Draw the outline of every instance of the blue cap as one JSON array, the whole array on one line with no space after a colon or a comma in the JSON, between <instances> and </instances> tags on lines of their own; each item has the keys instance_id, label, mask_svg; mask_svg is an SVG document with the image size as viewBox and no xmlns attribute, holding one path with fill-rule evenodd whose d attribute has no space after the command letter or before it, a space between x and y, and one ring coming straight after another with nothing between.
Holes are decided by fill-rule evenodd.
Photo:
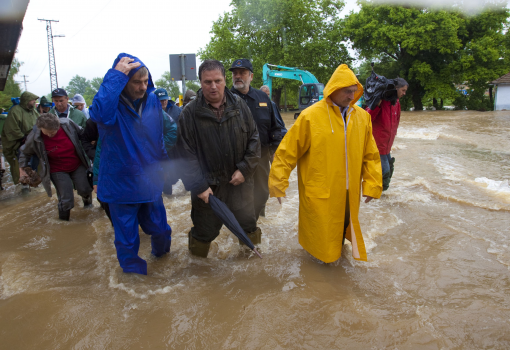
<instances>
[{"instance_id":1,"label":"blue cap","mask_svg":"<svg viewBox=\"0 0 510 350\"><path fill-rule=\"evenodd\" d=\"M168 100L170 99L168 94L165 88L159 88L154 91L159 100Z\"/></svg>"},{"instance_id":2,"label":"blue cap","mask_svg":"<svg viewBox=\"0 0 510 350\"><path fill-rule=\"evenodd\" d=\"M55 97L68 96L66 91L65 90L61 88L58 88L52 91L52 97Z\"/></svg>"},{"instance_id":3,"label":"blue cap","mask_svg":"<svg viewBox=\"0 0 510 350\"><path fill-rule=\"evenodd\" d=\"M238 59L233 62L231 68L228 70L232 71L237 68L246 69L247 69L253 73L253 68L251 62L247 59Z\"/></svg>"}]
</instances>

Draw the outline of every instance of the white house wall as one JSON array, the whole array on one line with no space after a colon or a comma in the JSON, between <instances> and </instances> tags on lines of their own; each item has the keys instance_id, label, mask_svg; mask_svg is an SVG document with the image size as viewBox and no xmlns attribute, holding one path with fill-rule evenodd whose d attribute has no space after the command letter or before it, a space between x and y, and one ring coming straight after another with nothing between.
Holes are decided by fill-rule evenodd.
<instances>
[{"instance_id":1,"label":"white house wall","mask_svg":"<svg viewBox=\"0 0 510 350\"><path fill-rule=\"evenodd\" d=\"M510 85L498 85L496 93L496 103L495 110L510 110Z\"/></svg>"}]
</instances>

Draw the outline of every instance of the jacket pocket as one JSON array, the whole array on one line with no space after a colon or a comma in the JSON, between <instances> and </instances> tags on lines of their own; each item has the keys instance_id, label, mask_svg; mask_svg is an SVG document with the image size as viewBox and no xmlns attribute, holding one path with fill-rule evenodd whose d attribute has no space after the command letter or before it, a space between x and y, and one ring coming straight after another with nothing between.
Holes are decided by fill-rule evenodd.
<instances>
[{"instance_id":1,"label":"jacket pocket","mask_svg":"<svg viewBox=\"0 0 510 350\"><path fill-rule=\"evenodd\" d=\"M328 188L316 187L306 186L305 188L305 192L307 197L318 198L329 198L330 196L330 189Z\"/></svg>"},{"instance_id":2,"label":"jacket pocket","mask_svg":"<svg viewBox=\"0 0 510 350\"><path fill-rule=\"evenodd\" d=\"M248 128L243 121L240 124L234 127L235 138L235 161L237 162L241 160L243 158L246 151L247 146L248 142Z\"/></svg>"}]
</instances>

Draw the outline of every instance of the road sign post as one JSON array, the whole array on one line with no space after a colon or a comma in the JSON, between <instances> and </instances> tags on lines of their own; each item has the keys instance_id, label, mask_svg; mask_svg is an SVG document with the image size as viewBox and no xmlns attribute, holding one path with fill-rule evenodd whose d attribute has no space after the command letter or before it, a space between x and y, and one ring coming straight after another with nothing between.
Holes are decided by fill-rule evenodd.
<instances>
[{"instance_id":1,"label":"road sign post","mask_svg":"<svg viewBox=\"0 0 510 350\"><path fill-rule=\"evenodd\" d=\"M182 90L184 95L186 91L186 87L185 84L186 80L197 80L196 67L196 54L169 54L170 64L170 76L172 80L182 80Z\"/></svg>"}]
</instances>

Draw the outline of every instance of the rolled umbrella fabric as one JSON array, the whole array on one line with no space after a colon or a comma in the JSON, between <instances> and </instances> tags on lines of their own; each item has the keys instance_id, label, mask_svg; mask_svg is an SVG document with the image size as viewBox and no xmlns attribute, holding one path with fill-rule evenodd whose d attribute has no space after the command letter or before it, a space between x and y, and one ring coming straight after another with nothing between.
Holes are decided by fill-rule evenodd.
<instances>
[{"instance_id":1,"label":"rolled umbrella fabric","mask_svg":"<svg viewBox=\"0 0 510 350\"><path fill-rule=\"evenodd\" d=\"M261 258L262 257L246 234L233 214L226 204L216 197L210 193L209 199L209 203L216 216L221 220L226 227L244 243L251 249Z\"/></svg>"}]
</instances>

